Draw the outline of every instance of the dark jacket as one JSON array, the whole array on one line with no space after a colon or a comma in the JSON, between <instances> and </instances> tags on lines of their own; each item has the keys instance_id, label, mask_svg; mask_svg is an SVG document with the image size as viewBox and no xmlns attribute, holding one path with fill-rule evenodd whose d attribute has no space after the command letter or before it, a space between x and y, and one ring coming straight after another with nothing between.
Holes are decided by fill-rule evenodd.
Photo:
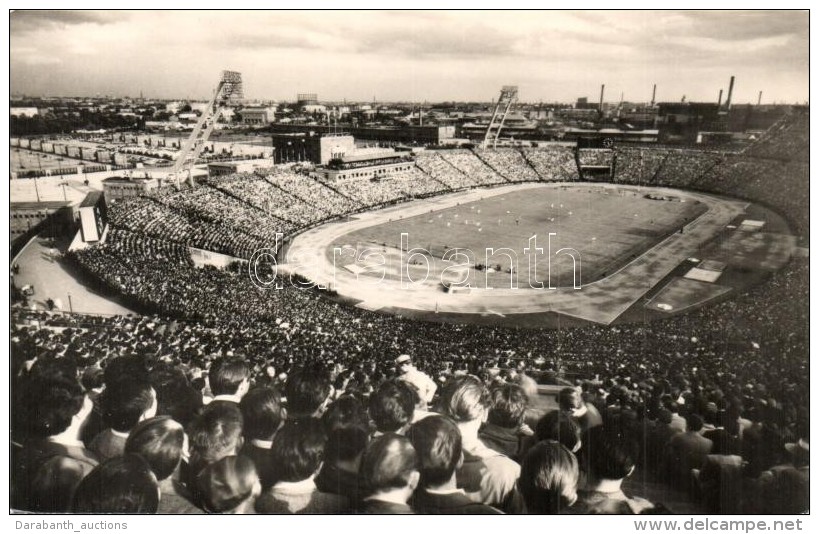
<instances>
[{"instance_id":1,"label":"dark jacket","mask_svg":"<svg viewBox=\"0 0 819 534\"><path fill-rule=\"evenodd\" d=\"M436 514L459 515L473 514L492 515L502 514L502 512L493 507L481 503L477 503L469 499L464 492L460 490L456 492L444 494L434 493L430 493L423 489L417 489L410 501L410 505L417 514Z\"/></svg>"}]
</instances>

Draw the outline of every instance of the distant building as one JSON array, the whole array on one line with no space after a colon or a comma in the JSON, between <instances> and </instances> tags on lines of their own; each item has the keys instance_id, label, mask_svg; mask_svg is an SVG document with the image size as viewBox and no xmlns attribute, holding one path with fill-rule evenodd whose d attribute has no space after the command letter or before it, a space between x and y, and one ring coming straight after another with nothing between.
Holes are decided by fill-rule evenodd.
<instances>
[{"instance_id":1,"label":"distant building","mask_svg":"<svg viewBox=\"0 0 819 534\"><path fill-rule=\"evenodd\" d=\"M275 118L275 108L267 107L250 107L242 109L238 112L241 118L242 125L255 126L265 126L273 122Z\"/></svg>"},{"instance_id":2,"label":"distant building","mask_svg":"<svg viewBox=\"0 0 819 534\"><path fill-rule=\"evenodd\" d=\"M395 175L409 172L415 166L413 157L407 152L383 151L382 152L359 155L354 154L331 160L327 165L316 170L315 174L324 179L331 182L353 180L374 180L385 179Z\"/></svg>"},{"instance_id":3,"label":"distant building","mask_svg":"<svg viewBox=\"0 0 819 534\"><path fill-rule=\"evenodd\" d=\"M110 177L102 180L103 190L105 198L108 202L115 202L122 199L138 196L157 188L157 180L146 178L139 178L124 176L126 177Z\"/></svg>"},{"instance_id":4,"label":"distant building","mask_svg":"<svg viewBox=\"0 0 819 534\"><path fill-rule=\"evenodd\" d=\"M344 133L352 136L356 139L371 141L387 144L428 145L439 145L455 137L456 129L453 125L444 126L432 125L427 126L407 125L399 127L343 127ZM337 128L333 126L317 125L277 124L270 125L274 134L300 133L305 135L334 134Z\"/></svg>"},{"instance_id":5,"label":"distant building","mask_svg":"<svg viewBox=\"0 0 819 534\"><path fill-rule=\"evenodd\" d=\"M58 235L70 227L73 220L71 207L69 202L61 201L46 201L44 202L10 202L9 206L10 214L10 243L23 236L30 235L45 229L49 235Z\"/></svg>"},{"instance_id":6,"label":"distant building","mask_svg":"<svg viewBox=\"0 0 819 534\"><path fill-rule=\"evenodd\" d=\"M323 134L311 131L273 134L274 163L281 163L307 161L317 164L327 164L331 159L343 157L355 151L355 138L350 135L343 135Z\"/></svg>"},{"instance_id":7,"label":"distant building","mask_svg":"<svg viewBox=\"0 0 819 534\"><path fill-rule=\"evenodd\" d=\"M242 173L251 173L260 168L266 167L270 167L270 160L267 160L266 164L257 160L253 160L249 161L221 162L208 163L208 176L212 177Z\"/></svg>"}]
</instances>

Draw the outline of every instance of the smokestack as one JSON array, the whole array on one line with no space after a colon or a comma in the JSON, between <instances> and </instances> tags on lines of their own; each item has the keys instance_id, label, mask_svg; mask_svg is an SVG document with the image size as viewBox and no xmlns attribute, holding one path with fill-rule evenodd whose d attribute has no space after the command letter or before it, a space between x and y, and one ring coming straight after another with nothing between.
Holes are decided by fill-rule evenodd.
<instances>
[{"instance_id":1,"label":"smokestack","mask_svg":"<svg viewBox=\"0 0 819 534\"><path fill-rule=\"evenodd\" d=\"M718 108L720 108L722 103L723 89L720 89L719 93L718 102Z\"/></svg>"},{"instance_id":2,"label":"smokestack","mask_svg":"<svg viewBox=\"0 0 819 534\"><path fill-rule=\"evenodd\" d=\"M731 105L732 95L734 85L735 77L731 75L728 93L726 101L726 109L729 110Z\"/></svg>"},{"instance_id":3,"label":"smokestack","mask_svg":"<svg viewBox=\"0 0 819 534\"><path fill-rule=\"evenodd\" d=\"M762 91L759 91L757 106L761 105L762 93Z\"/></svg>"},{"instance_id":4,"label":"smokestack","mask_svg":"<svg viewBox=\"0 0 819 534\"><path fill-rule=\"evenodd\" d=\"M655 104L656 98L656 92L657 86L655 83L653 86L652 98L651 100L651 104L652 108Z\"/></svg>"},{"instance_id":5,"label":"smokestack","mask_svg":"<svg viewBox=\"0 0 819 534\"><path fill-rule=\"evenodd\" d=\"M599 110L602 115L603 109L603 102L604 96L605 84L602 84L601 87L600 97L599 106Z\"/></svg>"}]
</instances>

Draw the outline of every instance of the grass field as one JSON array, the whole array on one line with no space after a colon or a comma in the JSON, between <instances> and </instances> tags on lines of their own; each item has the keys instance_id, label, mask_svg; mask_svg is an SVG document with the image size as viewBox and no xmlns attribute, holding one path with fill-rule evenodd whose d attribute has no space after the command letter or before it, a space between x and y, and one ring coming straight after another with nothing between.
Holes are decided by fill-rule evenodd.
<instances>
[{"instance_id":1,"label":"grass field","mask_svg":"<svg viewBox=\"0 0 819 534\"><path fill-rule=\"evenodd\" d=\"M511 192L437 211L358 230L335 240L326 253L332 257L334 247L352 247L360 251L373 247L387 259L386 279L399 278L401 234L406 233L408 248L420 247L432 252L428 257L431 276L440 277L442 271L453 264L440 260L445 249L460 248L470 250L468 274L470 282L474 287L508 287L513 280L521 287L527 287L529 277L547 283L550 274L552 287L566 287L576 283L587 284L610 274L702 214L706 208L699 202L650 199L630 189L591 187L587 190L575 187L569 189L544 187ZM504 255L487 256L487 247L512 249L510 255L517 258L517 267L510 273L510 259ZM579 252L578 280L574 279L575 262L567 254L555 255L564 246ZM530 240L534 235L543 253L524 255L524 249L533 245ZM418 265L409 266L411 277L426 269L425 262L416 256ZM336 259L339 266L357 263L357 267L367 267L367 263L342 257ZM489 266L494 272L475 270L476 263ZM467 270L455 271L451 269L447 273L457 272L456 278L467 275ZM529 269L530 258L537 269ZM374 275L381 276L380 267Z\"/></svg>"}]
</instances>

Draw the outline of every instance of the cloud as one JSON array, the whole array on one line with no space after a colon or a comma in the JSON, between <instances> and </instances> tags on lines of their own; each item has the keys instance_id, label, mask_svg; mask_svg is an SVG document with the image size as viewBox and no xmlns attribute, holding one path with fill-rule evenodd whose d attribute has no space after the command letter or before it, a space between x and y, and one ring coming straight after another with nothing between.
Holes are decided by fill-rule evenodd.
<instances>
[{"instance_id":1,"label":"cloud","mask_svg":"<svg viewBox=\"0 0 819 534\"><path fill-rule=\"evenodd\" d=\"M518 38L486 26L478 25L452 28L437 25L421 25L410 28L400 28L370 29L359 32L354 38L355 52L363 53L398 54L402 56L419 57L439 56L458 57L474 57L508 55L518 55Z\"/></svg>"},{"instance_id":2,"label":"cloud","mask_svg":"<svg viewBox=\"0 0 819 534\"><path fill-rule=\"evenodd\" d=\"M49 10L37 11L20 10L10 13L10 30L12 34L19 34L57 27L63 28L83 24L91 24L102 25L115 23L125 19L129 16L122 12L100 11L53 11Z\"/></svg>"},{"instance_id":3,"label":"cloud","mask_svg":"<svg viewBox=\"0 0 819 534\"><path fill-rule=\"evenodd\" d=\"M272 34L261 35L245 34L230 34L224 41L225 46L249 50L263 50L281 48L316 49L320 46L301 36L274 35Z\"/></svg>"}]
</instances>

